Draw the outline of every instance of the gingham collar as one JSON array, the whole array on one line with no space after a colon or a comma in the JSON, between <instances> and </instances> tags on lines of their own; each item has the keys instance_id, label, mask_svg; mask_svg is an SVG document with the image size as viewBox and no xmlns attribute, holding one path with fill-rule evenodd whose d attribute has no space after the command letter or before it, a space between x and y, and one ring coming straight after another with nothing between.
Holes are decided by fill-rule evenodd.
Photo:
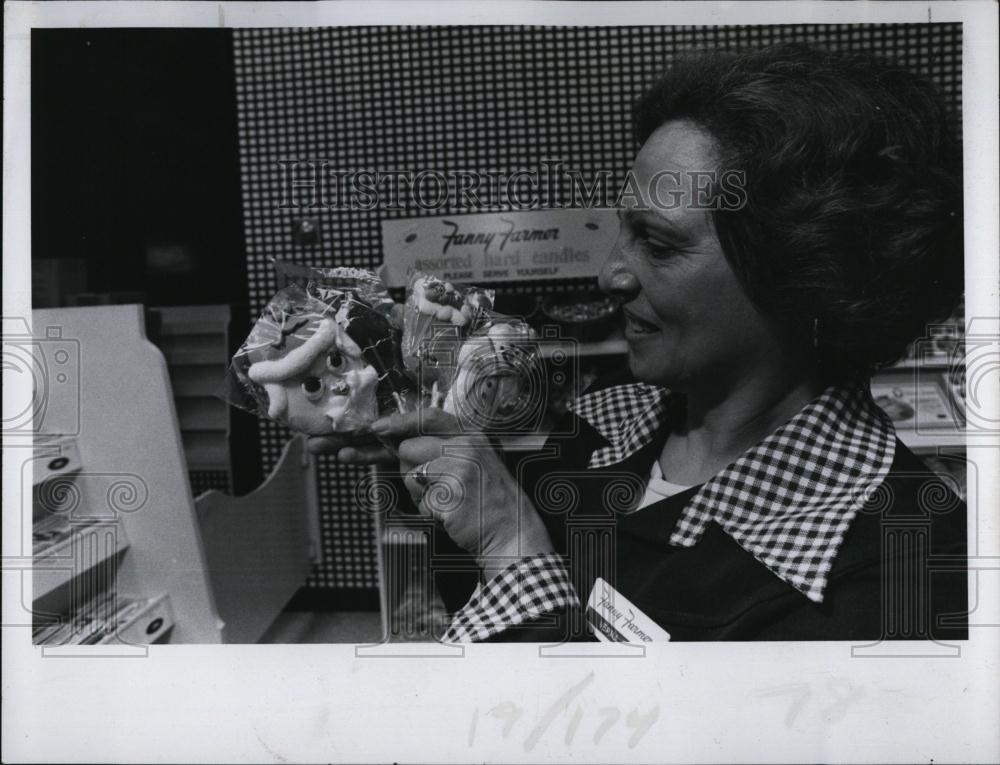
<instances>
[{"instance_id":1,"label":"gingham collar","mask_svg":"<svg viewBox=\"0 0 1000 765\"><path fill-rule=\"evenodd\" d=\"M827 579L847 530L859 509L888 475L895 455L895 431L890 421L873 400L866 385L831 386L778 429L698 489L682 513L669 541L674 546L694 546L713 520L739 544L783 580L817 603L823 600ZM588 467L597 468L617 464L651 443L667 424L670 396L666 389L642 383L614 386L579 397L570 408L608 441L608 446L593 451Z\"/></svg>"}]
</instances>

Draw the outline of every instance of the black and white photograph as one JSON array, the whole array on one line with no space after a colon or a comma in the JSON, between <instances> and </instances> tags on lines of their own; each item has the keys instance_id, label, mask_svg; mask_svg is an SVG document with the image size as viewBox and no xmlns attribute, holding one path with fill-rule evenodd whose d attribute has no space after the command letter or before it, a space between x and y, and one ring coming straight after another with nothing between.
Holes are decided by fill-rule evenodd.
<instances>
[{"instance_id":1,"label":"black and white photograph","mask_svg":"<svg viewBox=\"0 0 1000 765\"><path fill-rule=\"evenodd\" d=\"M1000 310L996 5L992 3L336 3L12 2L5 5L3 413L4 762L998 762Z\"/></svg>"}]
</instances>

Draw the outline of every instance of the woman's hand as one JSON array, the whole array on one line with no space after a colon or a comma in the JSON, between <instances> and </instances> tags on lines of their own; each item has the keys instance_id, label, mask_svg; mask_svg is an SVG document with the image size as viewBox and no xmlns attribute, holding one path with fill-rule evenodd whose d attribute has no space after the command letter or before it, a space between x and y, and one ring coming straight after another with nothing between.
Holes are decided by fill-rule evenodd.
<instances>
[{"instance_id":1,"label":"woman's hand","mask_svg":"<svg viewBox=\"0 0 1000 765\"><path fill-rule=\"evenodd\" d=\"M373 434L362 436L354 436L333 434L326 436L315 436L308 438L307 447L312 454L333 454L339 462L349 464L363 464L389 466L396 466L399 457L393 452Z\"/></svg>"},{"instance_id":2,"label":"woman's hand","mask_svg":"<svg viewBox=\"0 0 1000 765\"><path fill-rule=\"evenodd\" d=\"M435 518L456 543L475 557L489 578L519 558L552 552L552 543L540 517L502 461L489 439L478 433L462 433L454 417L439 410L424 410L404 415L394 415L380 422L380 435L399 440L400 470L405 473L404 483L421 511Z\"/></svg>"}]
</instances>

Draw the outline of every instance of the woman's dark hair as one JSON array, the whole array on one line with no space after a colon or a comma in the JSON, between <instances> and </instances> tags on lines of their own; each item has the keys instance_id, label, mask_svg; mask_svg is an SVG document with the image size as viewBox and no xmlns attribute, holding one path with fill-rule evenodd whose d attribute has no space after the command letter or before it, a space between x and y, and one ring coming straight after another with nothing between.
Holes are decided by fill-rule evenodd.
<instances>
[{"instance_id":1,"label":"woman's dark hair","mask_svg":"<svg viewBox=\"0 0 1000 765\"><path fill-rule=\"evenodd\" d=\"M860 379L904 355L907 345L926 331L926 324L948 316L963 288L962 199L959 146L952 136L940 97L929 82L870 55L833 53L798 44L781 44L750 51L699 53L685 56L636 103L633 112L634 133L641 145L664 122L687 119L712 135L718 145L721 171L743 172L745 204L712 212L723 251L750 298L762 313L784 325L828 380Z\"/></svg>"}]
</instances>

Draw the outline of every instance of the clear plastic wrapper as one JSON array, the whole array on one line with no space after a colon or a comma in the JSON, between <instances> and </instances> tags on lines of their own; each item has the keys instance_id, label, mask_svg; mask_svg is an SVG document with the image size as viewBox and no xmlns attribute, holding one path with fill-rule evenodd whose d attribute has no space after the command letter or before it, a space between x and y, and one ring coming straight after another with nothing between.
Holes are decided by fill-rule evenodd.
<instances>
[{"instance_id":1,"label":"clear plastic wrapper","mask_svg":"<svg viewBox=\"0 0 1000 765\"><path fill-rule=\"evenodd\" d=\"M476 287L463 287L420 272L415 272L408 281L403 316L403 337L402 354L407 369L414 372L423 367L427 358L433 356L435 348L443 342L447 345L467 337L487 319L493 307L494 292Z\"/></svg>"},{"instance_id":2,"label":"clear plastic wrapper","mask_svg":"<svg viewBox=\"0 0 1000 765\"><path fill-rule=\"evenodd\" d=\"M286 283L268 304L229 366L224 397L229 403L282 423L294 431L311 435L363 433L378 416L408 409L414 404L415 386L405 371L400 352L401 333L392 316L393 301L376 275L366 270L347 268L315 269L284 263L274 264L280 280Z\"/></svg>"},{"instance_id":3,"label":"clear plastic wrapper","mask_svg":"<svg viewBox=\"0 0 1000 765\"><path fill-rule=\"evenodd\" d=\"M522 320L494 316L476 329L459 347L453 376L446 382L441 408L457 417L462 423L487 432L514 429L525 425L525 418L531 419L535 411L544 404L544 391L538 345L533 330Z\"/></svg>"},{"instance_id":4,"label":"clear plastic wrapper","mask_svg":"<svg viewBox=\"0 0 1000 765\"><path fill-rule=\"evenodd\" d=\"M408 370L416 376L422 395L422 405L441 408L457 417L465 427L486 431L502 431L518 425L527 413L537 410L543 398L538 344L530 327L520 320L493 313L493 292L481 288L456 286L431 276L417 273L410 278L404 309L403 356Z\"/></svg>"}]
</instances>

